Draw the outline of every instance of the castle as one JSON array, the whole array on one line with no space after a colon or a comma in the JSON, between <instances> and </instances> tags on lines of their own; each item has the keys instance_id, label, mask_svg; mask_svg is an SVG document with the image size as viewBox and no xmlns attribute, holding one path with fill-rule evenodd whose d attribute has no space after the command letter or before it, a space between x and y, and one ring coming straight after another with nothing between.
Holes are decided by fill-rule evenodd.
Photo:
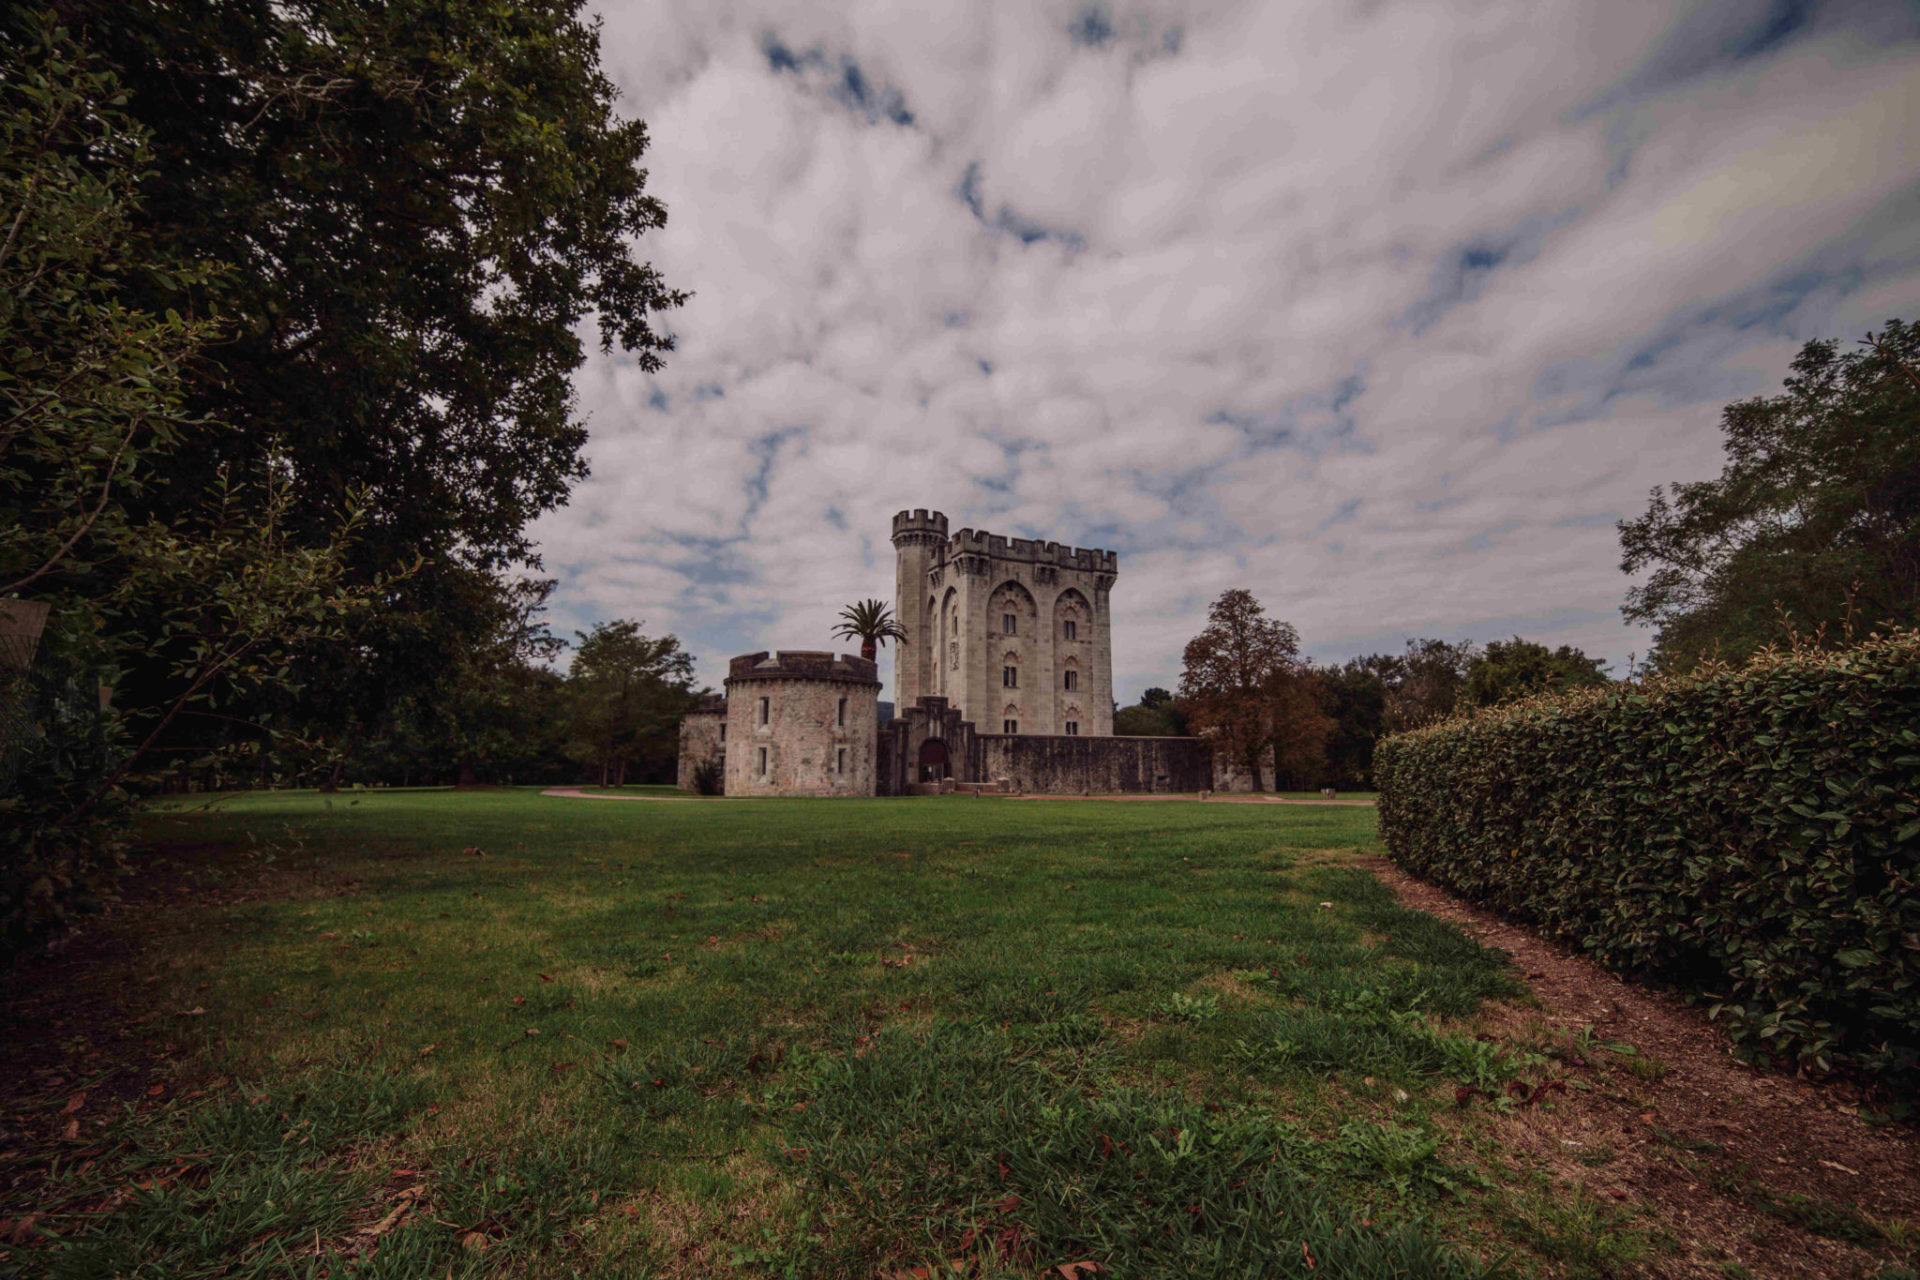
<instances>
[{"instance_id":1,"label":"castle","mask_svg":"<svg viewBox=\"0 0 1920 1280\"><path fill-rule=\"evenodd\" d=\"M917 510L895 514L891 527L897 562L894 615L908 635L895 650L895 689L899 705L912 706L923 696L939 696L979 724L1011 734L1108 736L1112 734L1111 624L1109 594L1117 576L1117 553L998 536L965 528L949 539L947 516L937 511Z\"/></svg>"},{"instance_id":2,"label":"castle","mask_svg":"<svg viewBox=\"0 0 1920 1280\"><path fill-rule=\"evenodd\" d=\"M1005 537L967 528L950 537L946 515L922 509L896 513L891 524L896 556L894 615L906 635L895 648L895 691L900 714L879 722L877 663L864 658L811 651L748 654L731 659L724 698L710 695L682 721L678 786L690 791L703 761L720 767L730 796L870 796L965 790L1082 794L1195 791L1215 785L1207 750L1196 738L1113 737L1111 590L1119 574L1115 552Z\"/></svg>"}]
</instances>

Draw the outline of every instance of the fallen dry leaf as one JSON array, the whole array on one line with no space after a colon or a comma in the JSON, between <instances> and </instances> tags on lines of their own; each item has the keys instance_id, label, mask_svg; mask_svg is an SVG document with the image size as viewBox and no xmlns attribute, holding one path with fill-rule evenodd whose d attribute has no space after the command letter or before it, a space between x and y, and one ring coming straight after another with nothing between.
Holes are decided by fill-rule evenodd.
<instances>
[{"instance_id":1,"label":"fallen dry leaf","mask_svg":"<svg viewBox=\"0 0 1920 1280\"><path fill-rule=\"evenodd\" d=\"M204 1015L206 1011L203 1007L197 1007L181 1011L180 1016L186 1017L199 1016Z\"/></svg>"},{"instance_id":2,"label":"fallen dry leaf","mask_svg":"<svg viewBox=\"0 0 1920 1280\"><path fill-rule=\"evenodd\" d=\"M63 1108L60 1114L64 1116L72 1116L84 1106L87 1095L85 1091L74 1093Z\"/></svg>"},{"instance_id":3,"label":"fallen dry leaf","mask_svg":"<svg viewBox=\"0 0 1920 1280\"><path fill-rule=\"evenodd\" d=\"M1090 1275L1105 1272L1106 1268L1095 1260L1084 1260L1077 1262L1060 1264L1054 1269L1066 1280L1077 1280L1084 1274Z\"/></svg>"},{"instance_id":4,"label":"fallen dry leaf","mask_svg":"<svg viewBox=\"0 0 1920 1280\"><path fill-rule=\"evenodd\" d=\"M467 1251L473 1253L484 1253L488 1247L488 1241L484 1233L471 1231L464 1234L460 1237L462 1247Z\"/></svg>"},{"instance_id":5,"label":"fallen dry leaf","mask_svg":"<svg viewBox=\"0 0 1920 1280\"><path fill-rule=\"evenodd\" d=\"M466 856L483 857L487 856L484 851L477 846L469 846L462 850L462 855Z\"/></svg>"},{"instance_id":6,"label":"fallen dry leaf","mask_svg":"<svg viewBox=\"0 0 1920 1280\"><path fill-rule=\"evenodd\" d=\"M541 980L550 983L557 980L551 975L542 973L538 975Z\"/></svg>"},{"instance_id":7,"label":"fallen dry leaf","mask_svg":"<svg viewBox=\"0 0 1920 1280\"><path fill-rule=\"evenodd\" d=\"M77 1117L68 1120L62 1131L63 1140L72 1141L77 1139L79 1135L80 1123Z\"/></svg>"},{"instance_id":8,"label":"fallen dry leaf","mask_svg":"<svg viewBox=\"0 0 1920 1280\"><path fill-rule=\"evenodd\" d=\"M539 1036L541 1033L538 1028L530 1027L525 1030L525 1035L529 1037Z\"/></svg>"},{"instance_id":9,"label":"fallen dry leaf","mask_svg":"<svg viewBox=\"0 0 1920 1280\"><path fill-rule=\"evenodd\" d=\"M417 1056L423 1058L433 1053L437 1047L437 1044L429 1044L419 1050Z\"/></svg>"},{"instance_id":10,"label":"fallen dry leaf","mask_svg":"<svg viewBox=\"0 0 1920 1280\"><path fill-rule=\"evenodd\" d=\"M526 1002L526 998L522 996L517 996L512 998L512 1002L516 1007L524 1005Z\"/></svg>"}]
</instances>

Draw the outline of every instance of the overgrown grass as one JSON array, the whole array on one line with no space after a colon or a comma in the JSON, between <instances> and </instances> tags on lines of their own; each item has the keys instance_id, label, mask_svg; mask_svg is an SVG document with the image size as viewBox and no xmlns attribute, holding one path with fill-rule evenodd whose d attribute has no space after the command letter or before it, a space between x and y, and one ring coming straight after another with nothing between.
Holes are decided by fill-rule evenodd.
<instances>
[{"instance_id":1,"label":"overgrown grass","mask_svg":"<svg viewBox=\"0 0 1920 1280\"><path fill-rule=\"evenodd\" d=\"M918 1268L1007 1276L1091 1260L1123 1276L1487 1276L1578 1253L1588 1236L1621 1260L1635 1255L1634 1228L1619 1211L1559 1214L1482 1178L1438 1123L1463 1085L1489 1091L1538 1063L1460 1029L1484 999L1517 990L1502 960L1437 920L1401 909L1370 876L1342 861L1373 841L1370 808L940 800L627 804L546 798L528 791L261 795L151 815L148 836L211 886L235 866L279 876L281 892L236 908L195 907L197 942L144 976L136 994L197 1048L188 1060L203 1099L139 1110L89 1132L93 1154L50 1177L42 1246L11 1250L0 1275L765 1275L870 1277Z\"/></svg>"}]
</instances>

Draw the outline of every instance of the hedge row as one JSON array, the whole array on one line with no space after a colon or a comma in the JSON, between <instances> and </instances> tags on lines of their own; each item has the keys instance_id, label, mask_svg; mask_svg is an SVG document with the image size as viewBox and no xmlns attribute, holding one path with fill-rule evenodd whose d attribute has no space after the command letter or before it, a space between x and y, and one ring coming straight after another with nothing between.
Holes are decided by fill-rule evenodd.
<instances>
[{"instance_id":1,"label":"hedge row","mask_svg":"<svg viewBox=\"0 0 1920 1280\"><path fill-rule=\"evenodd\" d=\"M1584 949L1612 968L1674 983L1706 996L1742 1046L1823 1071L1846 1062L1907 1093L1920 1084L1920 635L1906 631L1837 653L1766 654L1746 666L1514 704L1388 739L1375 755L1382 832L1392 858L1409 871Z\"/></svg>"}]
</instances>

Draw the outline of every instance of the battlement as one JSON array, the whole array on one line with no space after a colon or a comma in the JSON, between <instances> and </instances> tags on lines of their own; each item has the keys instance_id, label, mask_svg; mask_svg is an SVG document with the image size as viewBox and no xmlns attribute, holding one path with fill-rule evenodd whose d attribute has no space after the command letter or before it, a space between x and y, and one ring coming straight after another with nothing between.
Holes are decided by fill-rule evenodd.
<instances>
[{"instance_id":1,"label":"battlement","mask_svg":"<svg viewBox=\"0 0 1920 1280\"><path fill-rule=\"evenodd\" d=\"M877 663L851 654L836 655L825 651L781 651L772 655L761 652L731 658L726 682L729 686L740 681L807 679L879 686Z\"/></svg>"},{"instance_id":2,"label":"battlement","mask_svg":"<svg viewBox=\"0 0 1920 1280\"><path fill-rule=\"evenodd\" d=\"M727 711L727 700L723 694L705 694L700 696L699 701L685 715L725 715Z\"/></svg>"},{"instance_id":3,"label":"battlement","mask_svg":"<svg viewBox=\"0 0 1920 1280\"><path fill-rule=\"evenodd\" d=\"M1101 549L1083 549L1048 541L1011 538L966 528L950 538L947 547L948 558L964 555L986 556L992 559L1018 561L1096 573L1117 574L1117 553Z\"/></svg>"},{"instance_id":4,"label":"battlement","mask_svg":"<svg viewBox=\"0 0 1920 1280\"><path fill-rule=\"evenodd\" d=\"M949 526L948 518L943 512L915 509L911 511L901 510L892 519L892 539L897 547L907 541L943 542L947 539Z\"/></svg>"}]
</instances>

